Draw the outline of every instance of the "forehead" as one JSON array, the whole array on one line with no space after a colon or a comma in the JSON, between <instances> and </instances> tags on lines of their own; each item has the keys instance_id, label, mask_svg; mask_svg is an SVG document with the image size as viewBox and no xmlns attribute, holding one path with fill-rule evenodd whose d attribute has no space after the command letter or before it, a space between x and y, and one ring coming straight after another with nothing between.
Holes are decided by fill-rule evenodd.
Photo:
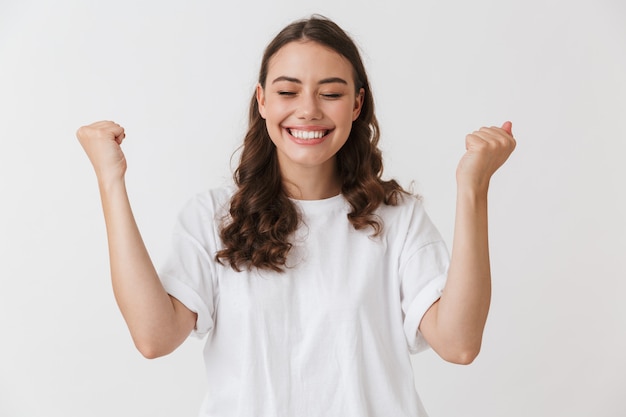
<instances>
[{"instance_id":1,"label":"forehead","mask_svg":"<svg viewBox=\"0 0 626 417\"><path fill-rule=\"evenodd\" d=\"M316 78L341 77L349 81L354 82L353 74L354 70L352 64L342 55L330 48L313 41L297 41L286 44L271 57L268 64L268 81L271 82L275 77L282 76L287 76L302 79Z\"/></svg>"}]
</instances>

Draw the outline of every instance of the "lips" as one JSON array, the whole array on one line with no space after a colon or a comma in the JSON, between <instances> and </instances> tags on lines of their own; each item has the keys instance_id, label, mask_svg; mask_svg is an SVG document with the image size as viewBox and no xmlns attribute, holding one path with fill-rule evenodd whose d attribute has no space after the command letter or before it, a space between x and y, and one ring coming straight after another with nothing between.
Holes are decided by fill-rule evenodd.
<instances>
[{"instance_id":1,"label":"lips","mask_svg":"<svg viewBox=\"0 0 626 417\"><path fill-rule=\"evenodd\" d=\"M328 134L331 130L306 130L291 128L286 129L289 133L289 134L298 139L307 141L308 140L312 140L321 139Z\"/></svg>"}]
</instances>

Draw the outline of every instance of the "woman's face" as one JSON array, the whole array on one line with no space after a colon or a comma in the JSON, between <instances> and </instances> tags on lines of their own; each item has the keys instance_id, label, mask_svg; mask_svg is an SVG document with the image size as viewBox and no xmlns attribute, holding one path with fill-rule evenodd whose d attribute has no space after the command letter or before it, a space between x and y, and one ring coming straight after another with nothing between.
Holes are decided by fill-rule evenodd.
<instances>
[{"instance_id":1,"label":"woman's face","mask_svg":"<svg viewBox=\"0 0 626 417\"><path fill-rule=\"evenodd\" d=\"M310 168L335 171L335 155L347 140L353 122L359 115L363 100L363 88L356 92L352 65L346 58L331 49L311 41L299 41L286 44L270 59L265 87L257 86L257 97L260 114L265 120L270 137L277 149L278 159L282 175L287 178L295 178L303 172L312 172Z\"/></svg>"}]
</instances>

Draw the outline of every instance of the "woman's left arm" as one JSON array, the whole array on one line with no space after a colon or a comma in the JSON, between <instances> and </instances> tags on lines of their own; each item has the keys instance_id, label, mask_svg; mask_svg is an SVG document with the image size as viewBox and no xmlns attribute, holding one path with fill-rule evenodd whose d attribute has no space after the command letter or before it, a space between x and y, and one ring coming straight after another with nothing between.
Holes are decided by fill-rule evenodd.
<instances>
[{"instance_id":1,"label":"woman's left arm","mask_svg":"<svg viewBox=\"0 0 626 417\"><path fill-rule=\"evenodd\" d=\"M470 364L479 353L490 303L491 291L491 279L488 240L488 220L487 197L490 178L506 160L517 145L511 131L512 126L510 122L505 122L502 127L484 127L466 136L466 151L457 168L457 193L456 216L451 261L447 282L441 297L425 314L420 324L420 331L433 349L444 359L453 363Z\"/></svg>"}]
</instances>

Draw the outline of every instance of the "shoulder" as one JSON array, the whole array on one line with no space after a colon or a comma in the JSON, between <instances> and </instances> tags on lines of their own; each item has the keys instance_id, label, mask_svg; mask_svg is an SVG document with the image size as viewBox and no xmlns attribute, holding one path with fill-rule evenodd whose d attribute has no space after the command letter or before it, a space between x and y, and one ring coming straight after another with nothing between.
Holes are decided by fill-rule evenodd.
<instances>
[{"instance_id":1,"label":"shoulder","mask_svg":"<svg viewBox=\"0 0 626 417\"><path fill-rule=\"evenodd\" d=\"M234 186L224 186L206 190L195 195L187 201L182 210L182 213L198 211L209 213L218 213L227 210L231 199L236 189Z\"/></svg>"},{"instance_id":2,"label":"shoulder","mask_svg":"<svg viewBox=\"0 0 626 417\"><path fill-rule=\"evenodd\" d=\"M377 210L377 214L383 223L383 228L389 236L393 236L397 238L401 237L412 240L419 244L429 243L442 240L440 233L432 222L424 206L423 199L419 196L408 194L402 194L399 197L396 205L381 205Z\"/></svg>"},{"instance_id":3,"label":"shoulder","mask_svg":"<svg viewBox=\"0 0 626 417\"><path fill-rule=\"evenodd\" d=\"M406 216L410 217L416 214L425 214L422 196L411 194L400 193L397 198L397 203L392 205L382 203L376 210L376 214L385 220L385 218L402 218Z\"/></svg>"},{"instance_id":4,"label":"shoulder","mask_svg":"<svg viewBox=\"0 0 626 417\"><path fill-rule=\"evenodd\" d=\"M194 225L217 222L218 224L224 216L227 215L231 197L236 189L234 186L225 186L223 187L213 188L199 193L195 195L186 202L179 213L178 219L181 224Z\"/></svg>"}]
</instances>

